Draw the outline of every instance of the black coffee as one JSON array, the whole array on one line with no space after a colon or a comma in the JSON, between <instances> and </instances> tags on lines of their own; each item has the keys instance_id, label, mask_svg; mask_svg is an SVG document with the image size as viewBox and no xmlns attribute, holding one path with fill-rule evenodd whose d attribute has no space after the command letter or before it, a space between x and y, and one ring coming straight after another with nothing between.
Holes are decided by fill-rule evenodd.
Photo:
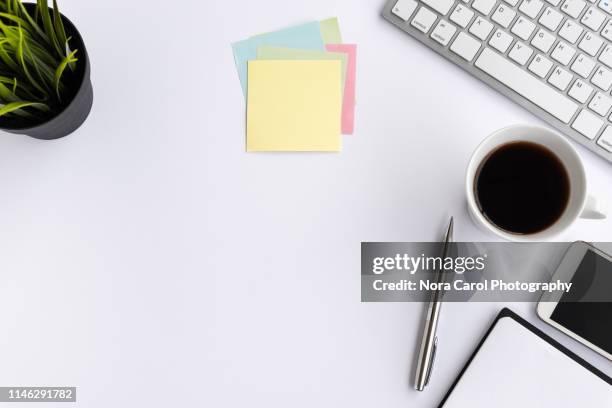
<instances>
[{"instance_id":1,"label":"black coffee","mask_svg":"<svg viewBox=\"0 0 612 408\"><path fill-rule=\"evenodd\" d=\"M539 144L528 142L513 142L500 147L487 157L477 172L475 184L477 203L482 214L491 222L505 231L518 234L532 234L545 230L559 220L566 208L570 197L570 183L566 168L557 156L547 148Z\"/></svg>"}]
</instances>

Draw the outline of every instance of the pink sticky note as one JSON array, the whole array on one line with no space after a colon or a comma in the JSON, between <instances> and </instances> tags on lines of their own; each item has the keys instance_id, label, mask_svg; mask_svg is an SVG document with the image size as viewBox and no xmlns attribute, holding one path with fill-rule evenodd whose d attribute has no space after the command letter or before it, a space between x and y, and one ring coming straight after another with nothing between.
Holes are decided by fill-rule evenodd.
<instances>
[{"instance_id":1,"label":"pink sticky note","mask_svg":"<svg viewBox=\"0 0 612 408\"><path fill-rule=\"evenodd\" d=\"M356 79L356 64L357 44L327 44L326 47L327 51L332 52L337 52L346 53L348 57L347 68L343 101L342 118L342 134L353 134L354 130L355 99Z\"/></svg>"}]
</instances>

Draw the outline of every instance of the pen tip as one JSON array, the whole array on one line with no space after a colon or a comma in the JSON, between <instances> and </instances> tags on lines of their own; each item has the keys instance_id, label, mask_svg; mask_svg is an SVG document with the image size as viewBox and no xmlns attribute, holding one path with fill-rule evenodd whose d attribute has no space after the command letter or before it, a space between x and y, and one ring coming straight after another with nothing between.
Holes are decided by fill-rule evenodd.
<instances>
[{"instance_id":1,"label":"pen tip","mask_svg":"<svg viewBox=\"0 0 612 408\"><path fill-rule=\"evenodd\" d=\"M454 217L451 216L447 232L446 236L447 238L447 240L452 237L453 233L454 225Z\"/></svg>"}]
</instances>

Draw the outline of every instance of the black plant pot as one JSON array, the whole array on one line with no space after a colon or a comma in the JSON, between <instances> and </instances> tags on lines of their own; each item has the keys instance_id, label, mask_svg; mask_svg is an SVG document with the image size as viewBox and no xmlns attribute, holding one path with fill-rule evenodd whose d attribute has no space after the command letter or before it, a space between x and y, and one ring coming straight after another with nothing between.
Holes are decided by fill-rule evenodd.
<instances>
[{"instance_id":1,"label":"black plant pot","mask_svg":"<svg viewBox=\"0 0 612 408\"><path fill-rule=\"evenodd\" d=\"M90 63L88 55L83 39L74 24L62 14L63 23L68 37L71 37L71 49L78 49L77 56L78 60L77 67L73 79L69 85L72 91L68 96L70 100L61 111L51 118L40 123L32 124L23 123L13 124L4 124L0 118L0 129L11 133L27 135L37 139L50 140L64 137L72 133L82 125L90 113L93 102L93 90L90 75ZM28 11L33 14L36 8L35 4L28 3L24 5Z\"/></svg>"}]
</instances>

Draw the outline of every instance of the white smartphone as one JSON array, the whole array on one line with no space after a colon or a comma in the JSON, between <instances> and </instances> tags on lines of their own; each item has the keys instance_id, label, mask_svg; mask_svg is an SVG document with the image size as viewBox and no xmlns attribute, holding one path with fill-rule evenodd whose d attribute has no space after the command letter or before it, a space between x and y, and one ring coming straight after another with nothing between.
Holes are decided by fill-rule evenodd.
<instances>
[{"instance_id":1,"label":"white smartphone","mask_svg":"<svg viewBox=\"0 0 612 408\"><path fill-rule=\"evenodd\" d=\"M591 245L584 242L576 242L569 248L552 278L552 281L560 280L567 283L571 282L572 286L569 293L554 293L544 292L537 307L538 316L544 321L612 361L612 257ZM588 301L577 301L584 298Z\"/></svg>"}]
</instances>

